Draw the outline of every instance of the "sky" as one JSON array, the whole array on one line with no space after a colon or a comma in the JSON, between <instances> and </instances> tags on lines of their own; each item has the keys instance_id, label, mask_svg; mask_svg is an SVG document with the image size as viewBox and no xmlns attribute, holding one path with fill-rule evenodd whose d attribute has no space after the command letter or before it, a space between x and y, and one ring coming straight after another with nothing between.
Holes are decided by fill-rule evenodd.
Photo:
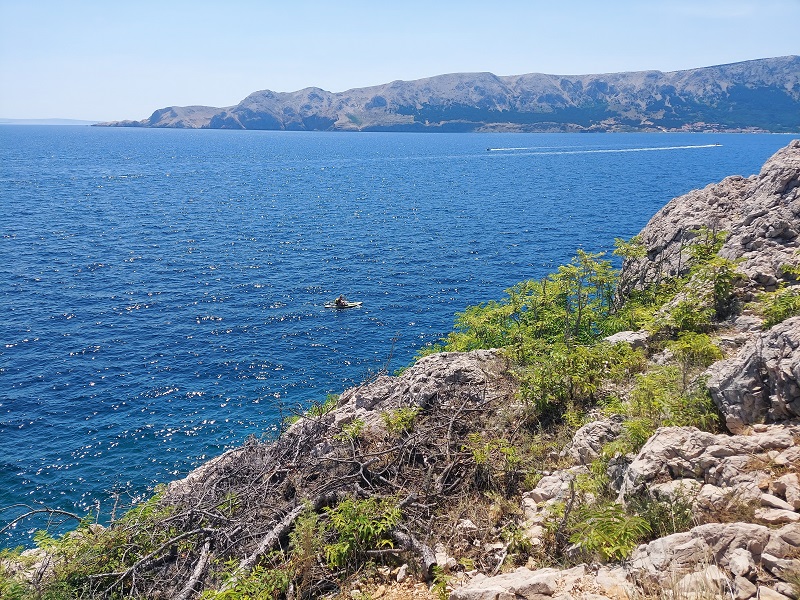
<instances>
[{"instance_id":1,"label":"sky","mask_svg":"<svg viewBox=\"0 0 800 600\"><path fill-rule=\"evenodd\" d=\"M645 70L671 71L800 53L800 0L406 0L399 2L348 0L229 0L223 1L0 0L0 118L17 119L67 118L103 121L146 118L156 109L174 105L233 106L255 90L292 91L313 86L335 92L398 80L411 80L447 73L488 71L501 76L536 72L569 75Z\"/></svg>"}]
</instances>

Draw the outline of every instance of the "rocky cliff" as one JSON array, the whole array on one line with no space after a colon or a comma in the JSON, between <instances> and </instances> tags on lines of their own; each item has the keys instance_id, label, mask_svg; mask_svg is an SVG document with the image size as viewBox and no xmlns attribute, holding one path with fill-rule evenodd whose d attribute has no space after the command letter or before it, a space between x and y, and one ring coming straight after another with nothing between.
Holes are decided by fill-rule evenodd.
<instances>
[{"instance_id":1,"label":"rocky cliff","mask_svg":"<svg viewBox=\"0 0 800 600\"><path fill-rule=\"evenodd\" d=\"M660 427L637 454L612 467L621 505L632 502L642 495L675 506L686 501L695 526L640 545L623 565L584 565L566 570L522 568L498 577L476 576L450 596L459 600L495 598L623 599L645 597L797 600L800 596L800 316L788 317L769 328L749 307L757 308L757 302L746 305L716 327L717 341L727 349L727 357L711 364L701 376L718 410L726 431L714 434L691 427ZM627 260L620 278L629 293L652 284L667 271L672 277L691 270L685 252L703 226L725 233L718 257L735 260L743 276L737 293L750 299L780 288L788 294L800 290L796 276L781 267L798 263L797 225L800 214L800 141L794 141L766 162L760 174L747 179L735 177L675 199L657 213L640 234L647 256ZM582 426L565 452L577 465L550 473L522 498L529 527L546 522L547 511L568 501L574 485L607 443L623 434L624 426L612 420L602 420ZM650 337L646 332L614 336L638 345ZM652 364L663 362L664 353L651 354ZM650 338L651 353L659 344Z\"/></svg>"},{"instance_id":2,"label":"rocky cliff","mask_svg":"<svg viewBox=\"0 0 800 600\"><path fill-rule=\"evenodd\" d=\"M344 131L655 131L671 130L722 131L762 130L780 132L800 130L800 57L791 56L665 73L657 71L568 76L535 73L515 76L497 76L490 73L464 73L443 75L415 81L396 81L386 84L334 93L314 87L284 94L267 90L255 92L233 107L217 108L200 106L163 108L142 121L124 121L104 124L118 126L232 129Z\"/></svg>"},{"instance_id":3,"label":"rocky cliff","mask_svg":"<svg viewBox=\"0 0 800 600\"><path fill-rule=\"evenodd\" d=\"M767 161L759 174L746 178L735 176L672 200L653 217L638 236L646 251L646 255L627 262L620 281L619 293L624 295L653 283L662 277L686 274L690 267L684 251L699 238L701 228L727 233L718 255L737 262L737 268L748 276L747 286L774 291L781 281L790 282L795 279L790 273L780 270L783 266L795 262L800 225L800 142L794 141Z\"/></svg>"}]
</instances>

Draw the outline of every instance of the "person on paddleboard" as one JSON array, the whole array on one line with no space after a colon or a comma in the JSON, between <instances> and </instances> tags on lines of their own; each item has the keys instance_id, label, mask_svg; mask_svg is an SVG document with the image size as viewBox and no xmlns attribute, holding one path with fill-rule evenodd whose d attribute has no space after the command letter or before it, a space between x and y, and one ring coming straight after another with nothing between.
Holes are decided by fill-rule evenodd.
<instances>
[{"instance_id":1,"label":"person on paddleboard","mask_svg":"<svg viewBox=\"0 0 800 600\"><path fill-rule=\"evenodd\" d=\"M347 303L346 298L342 295L341 295L336 299L335 304L339 307L345 307Z\"/></svg>"}]
</instances>

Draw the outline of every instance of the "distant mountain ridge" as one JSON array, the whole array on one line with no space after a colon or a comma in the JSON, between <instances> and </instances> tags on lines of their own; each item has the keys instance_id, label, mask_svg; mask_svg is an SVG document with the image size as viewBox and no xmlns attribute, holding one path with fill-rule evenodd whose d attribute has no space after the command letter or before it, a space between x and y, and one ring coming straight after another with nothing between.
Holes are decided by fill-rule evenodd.
<instances>
[{"instance_id":1,"label":"distant mountain ridge","mask_svg":"<svg viewBox=\"0 0 800 600\"><path fill-rule=\"evenodd\" d=\"M157 110L148 119L101 124L111 126L233 129L341 131L543 132L548 131L758 131L789 132L800 131L800 56L785 56L672 72L649 71L570 76L539 74L499 76L489 73L457 73L410 81L399 81L335 93L312 87L286 93L265 90L252 93L236 106L220 108L202 106L170 107Z\"/></svg>"}]
</instances>

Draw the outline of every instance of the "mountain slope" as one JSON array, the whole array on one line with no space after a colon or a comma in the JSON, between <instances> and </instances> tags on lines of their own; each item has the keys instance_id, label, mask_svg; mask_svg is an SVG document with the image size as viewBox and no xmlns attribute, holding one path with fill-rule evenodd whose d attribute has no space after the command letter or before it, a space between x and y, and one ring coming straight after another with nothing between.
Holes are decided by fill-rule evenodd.
<instances>
[{"instance_id":1,"label":"mountain slope","mask_svg":"<svg viewBox=\"0 0 800 600\"><path fill-rule=\"evenodd\" d=\"M564 76L533 73L515 76L497 76L490 73L456 73L412 81L395 81L387 84L335 93L312 87L286 94L267 90L252 93L234 107L218 108L200 106L163 108L142 121L124 121L105 124L115 126L233 129L377 131L556 131L763 130L781 132L800 130L800 56L788 56L673 72L648 71L592 75Z\"/></svg>"}]
</instances>

